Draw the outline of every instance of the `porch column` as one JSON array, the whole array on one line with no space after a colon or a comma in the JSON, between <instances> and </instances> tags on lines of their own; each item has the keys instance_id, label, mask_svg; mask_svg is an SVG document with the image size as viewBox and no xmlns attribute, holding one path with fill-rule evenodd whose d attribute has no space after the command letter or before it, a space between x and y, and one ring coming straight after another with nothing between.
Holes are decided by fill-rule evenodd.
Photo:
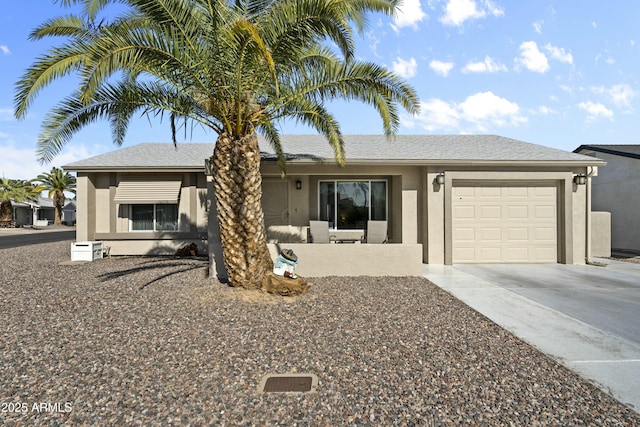
<instances>
[{"instance_id":1,"label":"porch column","mask_svg":"<svg viewBox=\"0 0 640 427\"><path fill-rule=\"evenodd\" d=\"M77 191L76 210L76 241L92 241L94 236L96 223L95 218L96 214L95 195L95 186L90 174L78 172L76 190Z\"/></svg>"},{"instance_id":2,"label":"porch column","mask_svg":"<svg viewBox=\"0 0 640 427\"><path fill-rule=\"evenodd\" d=\"M402 190L402 244L416 244L417 242L418 229L417 190Z\"/></svg>"}]
</instances>

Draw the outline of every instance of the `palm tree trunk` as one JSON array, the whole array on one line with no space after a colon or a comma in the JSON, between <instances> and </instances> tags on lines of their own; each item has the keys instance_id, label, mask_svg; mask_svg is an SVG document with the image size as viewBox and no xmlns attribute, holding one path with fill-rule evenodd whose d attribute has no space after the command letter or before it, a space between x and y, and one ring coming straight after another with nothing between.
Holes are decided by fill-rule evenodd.
<instances>
[{"instance_id":1,"label":"palm tree trunk","mask_svg":"<svg viewBox=\"0 0 640 427\"><path fill-rule=\"evenodd\" d=\"M13 208L12 204L10 200L3 200L0 204L0 223L5 227L12 226L14 218L13 217Z\"/></svg>"},{"instance_id":2,"label":"palm tree trunk","mask_svg":"<svg viewBox=\"0 0 640 427\"><path fill-rule=\"evenodd\" d=\"M62 225L62 210L64 203L64 194L61 192L55 191L53 200L55 216L54 221L54 225Z\"/></svg>"},{"instance_id":3,"label":"palm tree trunk","mask_svg":"<svg viewBox=\"0 0 640 427\"><path fill-rule=\"evenodd\" d=\"M217 140L213 155L213 182L216 199L216 204L225 265L228 273L230 285L236 287L240 286L249 289L260 289L266 276L274 268L267 246L264 216L261 204L262 190L262 183L260 171L260 156L257 135L253 134L237 139L223 133Z\"/></svg>"}]
</instances>

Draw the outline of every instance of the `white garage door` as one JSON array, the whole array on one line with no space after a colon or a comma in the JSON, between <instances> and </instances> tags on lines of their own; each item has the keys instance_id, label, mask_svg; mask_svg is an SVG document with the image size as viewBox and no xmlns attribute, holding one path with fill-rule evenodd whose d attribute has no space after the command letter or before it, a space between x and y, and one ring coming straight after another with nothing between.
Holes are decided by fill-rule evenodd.
<instances>
[{"instance_id":1,"label":"white garage door","mask_svg":"<svg viewBox=\"0 0 640 427\"><path fill-rule=\"evenodd\" d=\"M557 262L557 198L555 185L531 184L533 185L496 183L481 185L471 183L457 185L452 188L452 233L453 263L530 263Z\"/></svg>"}]
</instances>

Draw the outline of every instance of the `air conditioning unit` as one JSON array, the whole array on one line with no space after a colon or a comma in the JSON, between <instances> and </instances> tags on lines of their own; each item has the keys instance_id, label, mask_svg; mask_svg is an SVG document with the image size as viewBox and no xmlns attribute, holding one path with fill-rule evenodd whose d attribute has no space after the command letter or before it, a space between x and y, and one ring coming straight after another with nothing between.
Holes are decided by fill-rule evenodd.
<instances>
[{"instance_id":1,"label":"air conditioning unit","mask_svg":"<svg viewBox=\"0 0 640 427\"><path fill-rule=\"evenodd\" d=\"M97 241L87 241L83 242L75 242L71 244L71 261L91 261L103 258L103 242Z\"/></svg>"}]
</instances>

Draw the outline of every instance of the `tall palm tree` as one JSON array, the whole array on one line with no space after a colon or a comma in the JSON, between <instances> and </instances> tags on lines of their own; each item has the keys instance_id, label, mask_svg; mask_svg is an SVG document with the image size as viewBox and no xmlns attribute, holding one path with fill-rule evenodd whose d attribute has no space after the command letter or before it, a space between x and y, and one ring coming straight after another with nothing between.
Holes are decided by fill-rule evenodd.
<instances>
[{"instance_id":1,"label":"tall palm tree","mask_svg":"<svg viewBox=\"0 0 640 427\"><path fill-rule=\"evenodd\" d=\"M76 178L68 172L63 172L63 170L56 167L53 167L50 172L38 175L34 181L39 182L43 190L48 190L48 197L53 197L53 202L55 210L55 217L54 224L58 225L62 224L62 211L66 199L65 192L76 193Z\"/></svg>"},{"instance_id":2,"label":"tall palm tree","mask_svg":"<svg viewBox=\"0 0 640 427\"><path fill-rule=\"evenodd\" d=\"M18 202L18 203L37 200L42 188L26 180L14 180L3 177L0 181L0 227L16 227L13 212L13 206L12 202Z\"/></svg>"},{"instance_id":3,"label":"tall palm tree","mask_svg":"<svg viewBox=\"0 0 640 427\"><path fill-rule=\"evenodd\" d=\"M36 60L17 84L15 102L17 118L23 117L41 89L58 78L76 72L80 75L79 88L52 110L43 124L38 153L41 161L50 161L81 127L100 119L110 120L114 143L122 144L129 123L136 113L169 117L174 145L178 129L199 125L217 132L217 139L212 158L214 189L225 263L231 285L257 289L272 266L267 246L261 199L260 153L256 131L262 133L279 157L279 163L284 173L285 161L276 124L282 119L292 119L317 130L334 149L336 162L344 166L345 155L339 123L324 104L334 98L361 101L374 107L381 117L383 131L390 137L398 130L400 106L412 113L418 112L418 100L412 88L388 70L375 64L354 59L354 31L366 28L368 12L393 14L399 0L62 0L63 4L82 3L83 14L50 19L31 33L33 39L62 35L68 40ZM110 3L124 3L128 8L117 16L98 21L98 14L109 10Z\"/></svg>"}]
</instances>

